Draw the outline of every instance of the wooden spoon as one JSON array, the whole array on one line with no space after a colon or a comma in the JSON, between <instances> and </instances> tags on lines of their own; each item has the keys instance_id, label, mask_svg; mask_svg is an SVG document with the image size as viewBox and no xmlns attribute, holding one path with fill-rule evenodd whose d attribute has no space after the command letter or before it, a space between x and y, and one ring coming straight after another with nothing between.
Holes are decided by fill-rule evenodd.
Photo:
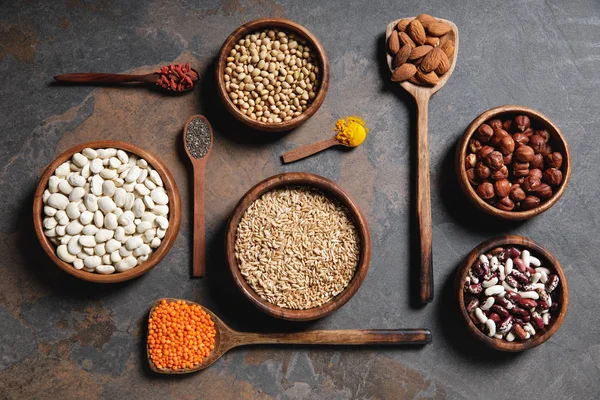
<instances>
[{"instance_id":1,"label":"wooden spoon","mask_svg":"<svg viewBox=\"0 0 600 400\"><path fill-rule=\"evenodd\" d=\"M192 277L203 277L205 274L205 232L204 209L204 172L206 163L212 149L213 143L213 135L211 126L207 119L201 115L194 115L187 120L184 130L183 142L186 153L193 165L194 181L193 198L194 196L194 230L193 234L194 238L193 249L193 262ZM200 119L202 123L206 125L210 134L210 142L207 152L200 158L196 158L191 152L187 142L188 129L190 128L190 124L196 119Z\"/></svg>"},{"instance_id":2,"label":"wooden spoon","mask_svg":"<svg viewBox=\"0 0 600 400\"><path fill-rule=\"evenodd\" d=\"M197 80L191 87L177 91L165 89L161 86L156 84L160 77L160 74L156 73L143 74L139 75L127 74L97 73L72 73L68 74L63 74L55 76L54 79L59 82L85 84L111 84L133 82L141 82L155 85L168 92L173 93L182 93L194 89L196 86ZM198 72L192 69L197 75Z\"/></svg>"},{"instance_id":3,"label":"wooden spoon","mask_svg":"<svg viewBox=\"0 0 600 400\"><path fill-rule=\"evenodd\" d=\"M310 156L331 147L339 145L348 147L352 147L345 144L341 142L335 137L329 139L314 143L302 146L284 153L282 157L284 163L291 163Z\"/></svg>"},{"instance_id":4,"label":"wooden spoon","mask_svg":"<svg viewBox=\"0 0 600 400\"><path fill-rule=\"evenodd\" d=\"M455 68L459 42L458 30L455 24L448 20L438 19L438 21L446 23L452 27L452 31L448 33L455 44L453 57L450 61L451 65L448 71L439 79L439 83L432 87L416 85L407 81L401 82L400 85L416 99L418 113L417 130L417 207L418 227L420 239L421 259L420 282L421 280L420 297L421 303L428 303L432 301L433 297L432 243L430 185L428 147L428 105L430 97L444 86ZM386 31L386 44L395 27L400 20L389 22ZM393 58L386 50L386 57L389 68L393 73Z\"/></svg>"},{"instance_id":5,"label":"wooden spoon","mask_svg":"<svg viewBox=\"0 0 600 400\"><path fill-rule=\"evenodd\" d=\"M148 346L146 348L149 365L153 371L163 374L181 374L190 373L205 369L215 362L229 350L238 346L264 344L288 344L311 345L392 345L396 344L405 345L423 345L431 342L431 332L427 329L390 329L368 330L332 330L310 331L291 333L252 333L235 331L227 325L208 309L194 302L183 300L189 305L198 305L211 317L215 324L216 333L214 349L204 361L192 368L174 370L163 368L156 368L150 356ZM154 304L150 312L150 316L163 299L159 299ZM173 302L179 299L165 298L166 302Z\"/></svg>"}]
</instances>

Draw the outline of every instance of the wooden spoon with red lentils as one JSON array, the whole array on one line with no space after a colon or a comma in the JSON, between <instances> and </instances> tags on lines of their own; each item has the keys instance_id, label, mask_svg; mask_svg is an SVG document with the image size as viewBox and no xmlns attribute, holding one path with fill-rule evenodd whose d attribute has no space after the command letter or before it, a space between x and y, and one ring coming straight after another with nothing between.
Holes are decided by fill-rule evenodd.
<instances>
[{"instance_id":1,"label":"wooden spoon with red lentils","mask_svg":"<svg viewBox=\"0 0 600 400\"><path fill-rule=\"evenodd\" d=\"M127 74L97 73L79 73L63 74L55 76L54 79L59 82L74 84L111 84L135 82L142 82L156 85L170 92L184 92L192 90L196 86L199 77L198 72L191 68L190 63L167 65L152 73L139 75Z\"/></svg>"}]
</instances>

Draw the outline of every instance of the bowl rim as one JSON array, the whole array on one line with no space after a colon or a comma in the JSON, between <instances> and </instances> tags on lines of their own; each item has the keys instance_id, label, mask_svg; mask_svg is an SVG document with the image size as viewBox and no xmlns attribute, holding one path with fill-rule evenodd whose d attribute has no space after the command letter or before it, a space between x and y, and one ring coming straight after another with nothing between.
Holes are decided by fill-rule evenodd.
<instances>
[{"instance_id":1,"label":"bowl rim","mask_svg":"<svg viewBox=\"0 0 600 400\"><path fill-rule=\"evenodd\" d=\"M283 18L260 18L246 23L235 29L227 38L219 51L215 70L217 85L217 91L227 110L238 120L246 125L258 130L270 132L280 132L290 130L307 121L322 105L328 92L330 69L327 55L320 41L305 27L293 21ZM306 39L314 49L319 61L321 80L317 94L307 109L297 117L285 122L271 124L253 120L241 112L231 101L225 88L224 73L226 66L226 59L232 47L244 36L249 33L265 27L276 27L295 32Z\"/></svg>"},{"instance_id":2,"label":"bowl rim","mask_svg":"<svg viewBox=\"0 0 600 400\"><path fill-rule=\"evenodd\" d=\"M469 124L458 144L456 154L455 167L460 187L468 199L479 209L491 215L508 220L525 220L541 214L553 206L562 196L568 185L572 170L572 158L569 146L561 130L545 115L531 108L517 105L504 105L489 109L478 116ZM563 182L549 200L532 209L523 211L505 211L488 204L479 197L468 180L463 160L466 159L468 143L479 126L489 120L504 114L524 114L535 120L546 128L560 149L555 149L564 154L563 165Z\"/></svg>"},{"instance_id":3,"label":"bowl rim","mask_svg":"<svg viewBox=\"0 0 600 400\"><path fill-rule=\"evenodd\" d=\"M358 290L365 278L368 271L371 252L371 245L369 229L365 218L353 199L338 185L334 181L315 174L304 172L286 172L269 177L256 184L244 194L236 206L228 223L225 239L227 262L236 285L250 302L259 309L267 314L277 318L293 321L306 321L318 319L328 315L342 306L351 299ZM240 272L235 255L235 243L238 224L250 205L263 194L274 189L287 186L307 186L315 188L336 199L347 208L356 225L357 230L361 238L361 252L354 276L343 291L321 306L304 310L295 310L279 307L261 298L250 286Z\"/></svg>"},{"instance_id":4,"label":"bowl rim","mask_svg":"<svg viewBox=\"0 0 600 400\"><path fill-rule=\"evenodd\" d=\"M62 270L77 278L90 282L99 283L116 283L126 281L137 277L147 272L157 265L166 255L171 248L178 234L181 220L181 201L179 191L175 180L165 165L153 154L135 145L123 141L107 140L99 140L76 145L63 152L48 165L40 178L34 195L33 214L34 229L42 247L51 260ZM43 205L42 196L48 185L48 180L58 166L72 157L72 155L83 150L85 148L118 148L137 155L145 159L159 174L169 195L169 226L160 245L144 263L126 272L104 275L77 270L73 266L59 259L55 252L56 246L44 235L43 222Z\"/></svg>"},{"instance_id":5,"label":"bowl rim","mask_svg":"<svg viewBox=\"0 0 600 400\"><path fill-rule=\"evenodd\" d=\"M517 235L505 235L486 240L477 246L464 258L459 267L456 274L455 289L458 299L457 305L471 335L483 343L492 348L500 351L515 352L523 351L537 346L548 340L561 326L567 313L569 301L568 286L567 280L563 269L560 263L552 253L534 241L526 237ZM536 335L533 339L529 339L524 342L507 342L507 341L489 337L477 328L467 313L464 302L463 281L469 269L480 255L497 247L507 246L505 245L512 245L517 247L526 248L536 252L538 256L547 262L559 277L560 281L560 310L551 327L541 335Z\"/></svg>"}]
</instances>

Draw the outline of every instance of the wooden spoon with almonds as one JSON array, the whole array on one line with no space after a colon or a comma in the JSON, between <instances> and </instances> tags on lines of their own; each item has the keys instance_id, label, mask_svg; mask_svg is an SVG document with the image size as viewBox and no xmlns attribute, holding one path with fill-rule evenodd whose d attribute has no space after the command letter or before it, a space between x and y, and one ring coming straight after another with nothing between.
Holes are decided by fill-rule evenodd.
<instances>
[{"instance_id":1,"label":"wooden spoon with almonds","mask_svg":"<svg viewBox=\"0 0 600 400\"><path fill-rule=\"evenodd\" d=\"M426 14L422 14L414 18L399 19L388 23L386 31L386 54L388 66L392 72L392 80L397 82L414 97L417 104L417 213L421 252L420 275L420 299L422 303L430 303L433 298L432 240L428 143L428 105L430 97L444 86L455 68L459 41L458 30L455 24L447 20L435 18ZM441 65L445 58L449 65ZM440 72L440 77L436 72Z\"/></svg>"}]
</instances>

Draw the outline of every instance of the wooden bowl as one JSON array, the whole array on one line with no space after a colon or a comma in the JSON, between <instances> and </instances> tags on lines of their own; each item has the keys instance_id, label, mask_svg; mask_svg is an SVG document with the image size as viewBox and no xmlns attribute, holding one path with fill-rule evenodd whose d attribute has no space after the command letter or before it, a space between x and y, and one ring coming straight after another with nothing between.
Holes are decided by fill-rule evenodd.
<instances>
[{"instance_id":1,"label":"wooden bowl","mask_svg":"<svg viewBox=\"0 0 600 400\"><path fill-rule=\"evenodd\" d=\"M480 244L469 253L459 268L456 276L455 287L461 316L468 327L468 331L477 339L494 349L509 352L518 352L538 346L546 341L559 329L566 315L569 300L567 280L563 270L557 259L547 250L532 240L522 236L510 235L490 239ZM541 334L537 334L532 338L522 342L515 341L509 342L503 339L490 338L476 326L468 315L464 301L463 283L469 269L473 265L480 255L498 247L506 247L513 246L521 249L528 249L542 261L542 265L556 273L560 280L559 286L555 290L559 291L560 305L557 316L553 313L549 328Z\"/></svg>"},{"instance_id":2,"label":"wooden bowl","mask_svg":"<svg viewBox=\"0 0 600 400\"><path fill-rule=\"evenodd\" d=\"M530 108L514 105L506 105L493 108L484 112L472 121L459 143L457 149L455 167L461 189L472 203L482 211L502 219L511 220L525 220L538 215L552 207L562 195L568 184L572 168L572 160L569 147L560 129L546 116ZM563 180L558 189L553 194L551 198L532 209L523 211L504 211L489 204L479 197L467 178L464 162L467 156L468 144L479 126L490 119L501 118L516 115L527 115L533 123L543 126L551 136L553 150L560 152L563 156L563 164L561 168L563 175Z\"/></svg>"},{"instance_id":3,"label":"wooden bowl","mask_svg":"<svg viewBox=\"0 0 600 400\"><path fill-rule=\"evenodd\" d=\"M301 25L285 18L262 18L244 24L231 33L222 46L218 56L216 70L217 91L228 111L237 119L251 128L268 132L279 132L294 129L309 119L321 106L326 96L329 85L329 64L327 56L321 43L311 32ZM320 72L319 77L320 85L317 94L306 110L297 117L285 122L269 124L254 120L242 113L231 100L225 87L224 73L230 51L240 39L251 33L265 28L278 28L296 33L306 40L314 50L318 59Z\"/></svg>"},{"instance_id":4,"label":"wooden bowl","mask_svg":"<svg viewBox=\"0 0 600 400\"><path fill-rule=\"evenodd\" d=\"M181 204L180 195L175 180L162 162L152 154L132 144L120 141L102 140L77 145L66 151L56 158L45 170L39 182L34 195L33 212L34 228L43 249L54 263L64 271L82 280L99 283L115 283L130 280L147 272L160 262L173 245L179 230L181 219ZM43 223L43 205L42 196L48 185L48 181L58 166L72 157L72 155L88 147L93 149L100 148L113 148L122 149L145 159L158 172L162 179L166 190L169 196L169 226L160 245L145 262L126 272L103 275L75 269L72 264L67 263L59 259L55 252L56 248L44 234Z\"/></svg>"},{"instance_id":5,"label":"wooden bowl","mask_svg":"<svg viewBox=\"0 0 600 400\"><path fill-rule=\"evenodd\" d=\"M371 251L370 235L366 221L355 202L334 182L326 178L313 174L301 172L291 172L273 176L262 181L249 190L241 199L237 205L229 222L226 234L226 254L229 267L236 285L251 302L262 311L274 317L294 321L305 321L319 319L331 313L342 306L356 293L366 276L368 270ZM274 189L281 188L287 186L306 186L318 189L337 200L348 209L349 213L355 224L361 240L361 252L354 276L344 290L328 302L318 307L304 310L295 310L279 307L261 298L250 286L240 272L235 255L235 245L237 228L248 207L263 194Z\"/></svg>"}]
</instances>

